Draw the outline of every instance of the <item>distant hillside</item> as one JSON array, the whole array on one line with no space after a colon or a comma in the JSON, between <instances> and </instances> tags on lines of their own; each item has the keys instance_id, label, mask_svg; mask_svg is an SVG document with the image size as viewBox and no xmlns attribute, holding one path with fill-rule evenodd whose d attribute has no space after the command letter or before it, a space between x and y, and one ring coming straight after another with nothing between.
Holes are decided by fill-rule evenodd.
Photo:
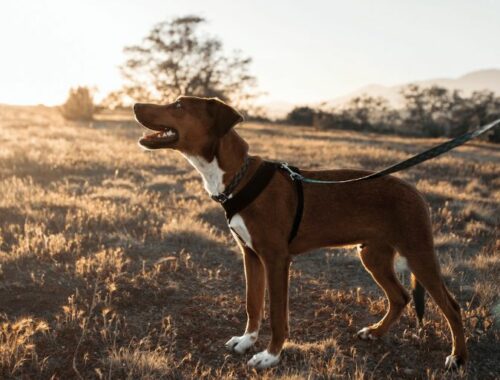
<instances>
[{"instance_id":1,"label":"distant hillside","mask_svg":"<svg viewBox=\"0 0 500 380\"><path fill-rule=\"evenodd\" d=\"M355 97L365 94L372 96L381 96L387 99L393 106L398 107L402 105L403 100L399 92L405 86L411 83L415 83L425 87L433 85L438 85L453 90L455 89L462 90L464 95L469 95L471 92L479 90L490 90L500 95L500 69L485 69L471 72L457 78L438 78L419 81L415 81L393 86L388 86L377 84L368 85L343 96L328 100L324 103L326 108L340 106ZM291 103L277 102L262 105L270 117L277 118L285 116L295 105Z\"/></svg>"},{"instance_id":2,"label":"distant hillside","mask_svg":"<svg viewBox=\"0 0 500 380\"><path fill-rule=\"evenodd\" d=\"M474 91L485 90L489 90L494 92L500 94L500 69L489 69L471 72L457 78L438 78L419 81L415 81L393 86L387 86L375 84L366 86L344 96L330 100L326 102L327 106L338 106L357 96L365 94L371 96L381 96L389 100L391 104L397 107L402 105L403 100L400 94L401 89L411 83L414 83L424 87L428 87L433 85L437 85L452 90L462 90L464 95L469 95Z\"/></svg>"}]
</instances>

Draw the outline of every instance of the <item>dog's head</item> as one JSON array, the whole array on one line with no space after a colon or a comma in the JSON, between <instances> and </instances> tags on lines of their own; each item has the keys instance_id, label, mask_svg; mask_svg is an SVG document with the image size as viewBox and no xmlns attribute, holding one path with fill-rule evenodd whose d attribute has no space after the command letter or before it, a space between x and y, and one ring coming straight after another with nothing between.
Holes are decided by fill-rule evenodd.
<instances>
[{"instance_id":1,"label":"dog's head","mask_svg":"<svg viewBox=\"0 0 500 380\"><path fill-rule=\"evenodd\" d=\"M233 108L216 98L204 98L188 96L181 96L173 103L165 105L146 104L138 103L134 105L134 112L137 121L145 127L155 132L145 135L139 140L139 144L146 149L159 149L163 148L174 149L187 154L209 157L215 148L217 141L223 137L232 127L243 120L243 116Z\"/></svg>"}]
</instances>

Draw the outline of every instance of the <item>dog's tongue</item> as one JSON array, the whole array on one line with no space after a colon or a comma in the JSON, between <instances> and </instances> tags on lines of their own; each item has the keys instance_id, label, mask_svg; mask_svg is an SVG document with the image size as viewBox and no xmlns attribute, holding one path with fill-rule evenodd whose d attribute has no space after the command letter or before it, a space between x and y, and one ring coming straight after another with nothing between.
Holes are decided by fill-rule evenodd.
<instances>
[{"instance_id":1,"label":"dog's tongue","mask_svg":"<svg viewBox=\"0 0 500 380\"><path fill-rule=\"evenodd\" d=\"M176 141L178 137L176 132L173 130L165 130L163 131L156 131L152 133L143 133L143 136L139 140L139 144L147 148L154 149L165 147L169 144Z\"/></svg>"},{"instance_id":2,"label":"dog's tongue","mask_svg":"<svg viewBox=\"0 0 500 380\"><path fill-rule=\"evenodd\" d=\"M162 137L163 132L157 132L149 133L143 132L142 139L153 139Z\"/></svg>"}]
</instances>

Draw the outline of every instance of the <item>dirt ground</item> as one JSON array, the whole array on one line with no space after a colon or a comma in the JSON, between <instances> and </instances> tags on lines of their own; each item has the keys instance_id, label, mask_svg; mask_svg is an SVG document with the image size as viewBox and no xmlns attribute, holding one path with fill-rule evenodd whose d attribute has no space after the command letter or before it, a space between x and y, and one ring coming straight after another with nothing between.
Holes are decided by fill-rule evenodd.
<instances>
[{"instance_id":1,"label":"dirt ground","mask_svg":"<svg viewBox=\"0 0 500 380\"><path fill-rule=\"evenodd\" d=\"M360 263L353 249L325 249L297 257L292 266L290 298L291 339L286 343L280 365L267 371L250 370L245 363L253 354L265 348L270 336L267 314L258 344L242 357L225 351L224 344L231 336L243 333L245 320L243 261L226 225L222 210L207 195L196 172L176 152L145 152L135 144L142 131L127 115L101 115L91 124L66 123L54 109L42 107L0 107L0 378L41 379L103 378L124 379L241 379L245 378L286 379L423 379L459 378L484 379L500 378L500 239L498 233L500 147L478 141L398 175L424 192L432 211L437 251L447 283L462 307L470 355L470 365L458 374L447 374L442 370L451 345L448 325L431 300L427 301L426 325L418 332L411 304L389 334L374 343L357 340L356 331L384 316L386 300ZM319 131L308 128L247 123L237 129L250 143L251 153L285 161L303 168L354 168L379 169L442 141L340 131ZM407 286L409 274L403 270L399 274Z\"/></svg>"}]
</instances>

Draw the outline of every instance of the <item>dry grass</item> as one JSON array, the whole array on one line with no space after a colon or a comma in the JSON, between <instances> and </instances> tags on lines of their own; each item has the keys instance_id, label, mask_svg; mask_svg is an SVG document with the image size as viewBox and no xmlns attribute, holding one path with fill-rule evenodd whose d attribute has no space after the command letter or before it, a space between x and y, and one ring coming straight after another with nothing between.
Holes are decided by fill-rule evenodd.
<instances>
[{"instance_id":1,"label":"dry grass","mask_svg":"<svg viewBox=\"0 0 500 380\"><path fill-rule=\"evenodd\" d=\"M53 109L0 107L0 344L0 378L116 378L133 379L236 378L321 379L442 378L444 358L449 353L450 341L447 325L432 302L428 302L428 321L423 332L418 335L410 307L388 336L373 344L356 340L355 331L382 316L386 302L351 250L323 250L296 258L292 271L291 302L292 340L287 343L280 367L257 373L244 365L252 353L263 348L269 337L267 322L255 350L242 357L225 352L222 345L229 337L241 333L245 322L242 260L227 229L222 212L205 194L199 178L180 156L172 152L145 153L134 143L140 132L136 124L117 115L83 125L64 122ZM500 373L499 288L500 268L498 222L500 150L497 146L476 142L402 174L426 194L432 209L438 253L447 282L462 306L471 358L470 366L457 377L492 379ZM438 141L342 132L328 132L282 126L249 124L239 129L255 153L307 167L336 167L381 168Z\"/></svg>"}]
</instances>

